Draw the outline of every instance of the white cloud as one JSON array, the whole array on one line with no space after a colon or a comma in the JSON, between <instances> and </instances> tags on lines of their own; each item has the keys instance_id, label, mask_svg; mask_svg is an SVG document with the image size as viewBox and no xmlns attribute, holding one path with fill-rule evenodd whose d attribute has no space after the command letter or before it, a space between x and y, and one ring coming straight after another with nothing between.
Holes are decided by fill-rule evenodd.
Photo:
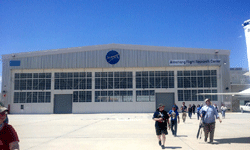
<instances>
[{"instance_id":1,"label":"white cloud","mask_svg":"<svg viewBox=\"0 0 250 150\"><path fill-rule=\"evenodd\" d=\"M242 38L242 35L241 35L239 36L238 37L238 38Z\"/></svg>"}]
</instances>

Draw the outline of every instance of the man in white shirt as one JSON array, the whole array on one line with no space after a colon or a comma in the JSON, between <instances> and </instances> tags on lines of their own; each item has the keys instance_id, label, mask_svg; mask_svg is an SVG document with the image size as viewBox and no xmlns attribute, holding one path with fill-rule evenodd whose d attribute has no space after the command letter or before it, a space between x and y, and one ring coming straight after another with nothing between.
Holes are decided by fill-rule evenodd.
<instances>
[{"instance_id":1,"label":"man in white shirt","mask_svg":"<svg viewBox=\"0 0 250 150\"><path fill-rule=\"evenodd\" d=\"M222 122L217 111L211 104L211 103L210 99L205 99L205 101L206 105L201 108L200 113L203 120L204 126L205 137L204 141L207 142L208 132L210 135L210 142L208 143L212 143L214 138L215 124L215 116L217 120L218 118L221 124L221 122Z\"/></svg>"}]
</instances>

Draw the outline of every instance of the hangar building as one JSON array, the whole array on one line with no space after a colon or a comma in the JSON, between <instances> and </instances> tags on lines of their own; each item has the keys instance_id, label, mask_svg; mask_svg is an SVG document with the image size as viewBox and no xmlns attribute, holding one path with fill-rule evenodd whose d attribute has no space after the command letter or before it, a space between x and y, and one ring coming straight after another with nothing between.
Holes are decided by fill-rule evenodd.
<instances>
[{"instance_id":1,"label":"hangar building","mask_svg":"<svg viewBox=\"0 0 250 150\"><path fill-rule=\"evenodd\" d=\"M196 95L199 93L215 93L230 92L230 87L229 50L166 47L118 44L101 45L90 46L20 53L2 55L3 66L2 81L2 97L4 104L10 108L10 113L18 113L22 114L31 113L47 114L68 113L102 113L125 112L154 112L160 102L166 105L165 109L169 110L175 102L180 107L184 100L187 105L192 103L196 105L202 103L205 97L210 98L212 102L219 105L223 102L230 101L229 97L213 95Z\"/></svg>"}]
</instances>

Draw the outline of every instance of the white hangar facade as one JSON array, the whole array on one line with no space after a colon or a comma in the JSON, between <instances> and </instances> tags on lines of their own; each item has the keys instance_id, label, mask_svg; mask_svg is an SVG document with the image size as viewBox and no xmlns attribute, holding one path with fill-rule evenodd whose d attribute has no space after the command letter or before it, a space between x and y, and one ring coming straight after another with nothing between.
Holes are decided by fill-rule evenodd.
<instances>
[{"instance_id":1,"label":"white hangar facade","mask_svg":"<svg viewBox=\"0 0 250 150\"><path fill-rule=\"evenodd\" d=\"M230 101L228 97L213 95L196 95L199 93L215 93L230 92L230 87L229 50L202 49L194 48L182 48L118 44L109 44L105 45L101 45L70 48L2 55L3 66L2 81L2 99L5 105L10 108L10 113L19 113L23 114L30 113L52 114L63 113L102 113L125 112L154 112L160 102L166 105L165 109L169 111L175 102L179 106L185 101L187 105L192 104L196 105L202 103L206 97L210 98L212 102L219 105L223 102Z\"/></svg>"}]
</instances>

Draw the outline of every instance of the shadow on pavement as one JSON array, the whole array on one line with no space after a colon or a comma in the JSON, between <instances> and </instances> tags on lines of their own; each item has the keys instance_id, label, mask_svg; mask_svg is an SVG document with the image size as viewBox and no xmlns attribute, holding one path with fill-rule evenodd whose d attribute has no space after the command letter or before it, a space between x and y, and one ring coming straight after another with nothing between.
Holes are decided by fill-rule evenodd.
<instances>
[{"instance_id":1,"label":"shadow on pavement","mask_svg":"<svg viewBox=\"0 0 250 150\"><path fill-rule=\"evenodd\" d=\"M178 135L175 137L189 137L186 135Z\"/></svg>"},{"instance_id":2,"label":"shadow on pavement","mask_svg":"<svg viewBox=\"0 0 250 150\"><path fill-rule=\"evenodd\" d=\"M216 139L214 140L218 143L215 144L226 144L237 143L250 144L250 137L241 137L239 138L232 138L220 139Z\"/></svg>"},{"instance_id":3,"label":"shadow on pavement","mask_svg":"<svg viewBox=\"0 0 250 150\"><path fill-rule=\"evenodd\" d=\"M165 147L165 149L181 149L183 147Z\"/></svg>"}]
</instances>

